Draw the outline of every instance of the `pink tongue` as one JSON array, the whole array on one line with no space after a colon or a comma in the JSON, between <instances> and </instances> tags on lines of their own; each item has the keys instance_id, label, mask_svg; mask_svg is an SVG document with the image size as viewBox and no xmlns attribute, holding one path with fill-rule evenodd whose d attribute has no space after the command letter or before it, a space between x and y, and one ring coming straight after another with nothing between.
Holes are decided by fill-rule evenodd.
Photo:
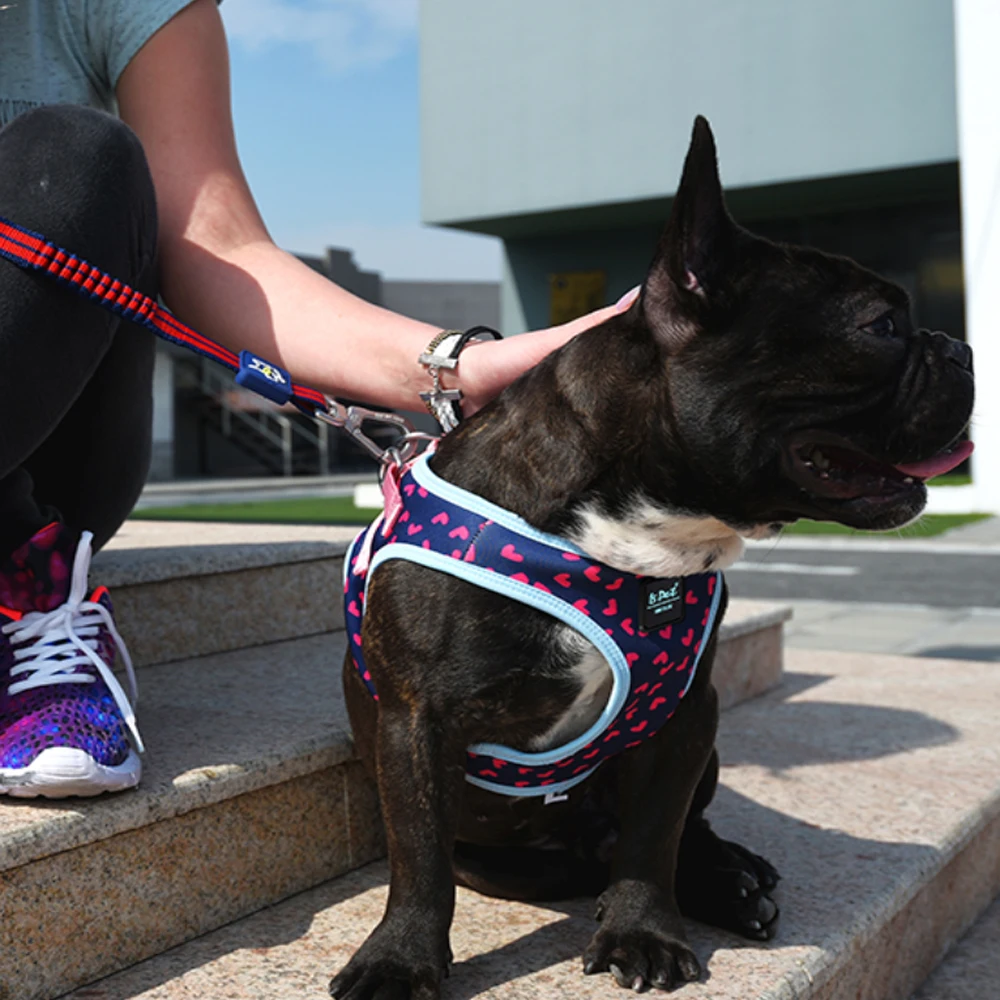
<instances>
[{"instance_id":1,"label":"pink tongue","mask_svg":"<svg viewBox=\"0 0 1000 1000\"><path fill-rule=\"evenodd\" d=\"M971 455L974 447L972 441L962 441L951 450L917 463L896 466L897 470L905 474L925 481L948 472L955 468Z\"/></svg>"}]
</instances>

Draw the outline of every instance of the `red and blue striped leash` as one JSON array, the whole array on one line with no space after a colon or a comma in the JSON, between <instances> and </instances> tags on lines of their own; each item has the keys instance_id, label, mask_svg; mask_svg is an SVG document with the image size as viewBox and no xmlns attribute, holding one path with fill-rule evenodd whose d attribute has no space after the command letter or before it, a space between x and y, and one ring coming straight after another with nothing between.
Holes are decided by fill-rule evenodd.
<instances>
[{"instance_id":1,"label":"red and blue striped leash","mask_svg":"<svg viewBox=\"0 0 1000 1000\"><path fill-rule=\"evenodd\" d=\"M345 405L317 390L294 382L287 371L249 351L241 351L238 355L188 326L150 297L46 239L0 216L0 256L25 269L40 272L128 320L151 329L158 336L217 362L234 372L236 383L279 404L291 403L303 413L346 430L380 462L408 460L426 435L417 435L410 421L398 414ZM399 428L403 436L396 446L384 450L363 432L363 424L369 421L389 424Z\"/></svg>"}]
</instances>

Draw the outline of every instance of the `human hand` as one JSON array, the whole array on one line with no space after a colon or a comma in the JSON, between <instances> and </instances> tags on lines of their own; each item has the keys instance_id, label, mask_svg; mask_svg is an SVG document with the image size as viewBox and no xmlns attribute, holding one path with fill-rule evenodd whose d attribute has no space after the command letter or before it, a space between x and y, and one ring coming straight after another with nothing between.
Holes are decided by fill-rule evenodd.
<instances>
[{"instance_id":1,"label":"human hand","mask_svg":"<svg viewBox=\"0 0 1000 1000\"><path fill-rule=\"evenodd\" d=\"M461 361L461 389L463 393L462 412L468 416L480 409L525 371L532 367L554 350L562 346L582 331L598 325L613 316L626 311L638 297L640 290L639 285L628 292L614 305L602 308L561 325L516 336L500 341L473 342L464 350Z\"/></svg>"}]
</instances>

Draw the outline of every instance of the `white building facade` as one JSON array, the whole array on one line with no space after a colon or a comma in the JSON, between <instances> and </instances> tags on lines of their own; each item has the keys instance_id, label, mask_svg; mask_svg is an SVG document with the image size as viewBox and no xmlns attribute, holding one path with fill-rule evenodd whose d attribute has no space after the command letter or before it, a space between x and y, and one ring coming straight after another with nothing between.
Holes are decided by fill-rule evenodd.
<instances>
[{"instance_id":1,"label":"white building facade","mask_svg":"<svg viewBox=\"0 0 1000 1000\"><path fill-rule=\"evenodd\" d=\"M989 392L994 371L1000 376L1000 344L992 334L1000 304L1000 9L996 0L623 0L506 0L501 4L469 4L463 0L421 0L421 81L423 213L426 222L492 234L505 241L502 328L512 334L562 318L566 310L612 301L642 278L674 192L695 114L705 114L715 130L729 204L736 218L762 234L846 254L902 283L911 294L918 324L968 338L975 348L980 398L974 422L973 486L934 490L933 509L1000 511L1000 429L1000 395Z\"/></svg>"}]
</instances>

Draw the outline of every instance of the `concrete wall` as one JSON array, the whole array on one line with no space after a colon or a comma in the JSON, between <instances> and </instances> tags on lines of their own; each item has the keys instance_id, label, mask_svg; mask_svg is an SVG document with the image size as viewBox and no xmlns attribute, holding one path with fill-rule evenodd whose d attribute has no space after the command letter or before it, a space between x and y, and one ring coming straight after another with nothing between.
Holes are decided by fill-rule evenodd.
<instances>
[{"instance_id":1,"label":"concrete wall","mask_svg":"<svg viewBox=\"0 0 1000 1000\"><path fill-rule=\"evenodd\" d=\"M496 232L477 220L577 206L663 197L675 189L694 114L707 114L721 143L723 183L732 188L953 161L957 154L952 0L575 0L505 0L501 3L470 3L466 0L421 0L421 110L424 219Z\"/></svg>"},{"instance_id":2,"label":"concrete wall","mask_svg":"<svg viewBox=\"0 0 1000 1000\"><path fill-rule=\"evenodd\" d=\"M467 329L475 325L484 325L497 328L500 322L500 285L496 282L443 282L382 280L382 304L394 312L435 325L443 329Z\"/></svg>"},{"instance_id":3,"label":"concrete wall","mask_svg":"<svg viewBox=\"0 0 1000 1000\"><path fill-rule=\"evenodd\" d=\"M379 272L361 270L355 261L351 250L341 248L327 247L322 257L302 254L295 255L304 263L312 269L333 281L342 288L371 303L380 304L382 300L382 278Z\"/></svg>"},{"instance_id":4,"label":"concrete wall","mask_svg":"<svg viewBox=\"0 0 1000 1000\"><path fill-rule=\"evenodd\" d=\"M174 437L174 374L173 353L167 345L157 340L153 380L153 415L151 459L148 477L149 481L161 481L173 479L175 472Z\"/></svg>"},{"instance_id":5,"label":"concrete wall","mask_svg":"<svg viewBox=\"0 0 1000 1000\"><path fill-rule=\"evenodd\" d=\"M738 219L760 234L779 241L816 246L828 252L846 255L900 283L910 293L917 323L961 336L964 330L961 280L960 219L956 168L951 169L951 178L938 199L842 210L836 213L788 214L769 219L749 219L737 212ZM550 276L558 273L601 271L606 275L605 301L611 303L644 278L667 210L652 224L593 231L567 233L557 229L547 235L505 239L501 329L508 335L548 325L550 318Z\"/></svg>"},{"instance_id":6,"label":"concrete wall","mask_svg":"<svg viewBox=\"0 0 1000 1000\"><path fill-rule=\"evenodd\" d=\"M544 237L505 240L504 247L501 311L501 330L506 336L549 325L550 289L548 276L554 273L599 270L606 272L606 302L613 302L643 279L653 255L659 231L658 227L639 227L575 234L571 239L562 234Z\"/></svg>"},{"instance_id":7,"label":"concrete wall","mask_svg":"<svg viewBox=\"0 0 1000 1000\"><path fill-rule=\"evenodd\" d=\"M971 462L975 481L964 507L1000 514L1000 394L996 390L1000 376L1000 179L1000 113L997 106L1000 93L1000 61L996 45L1000 39L1000 7L995 0L956 0L957 47L959 56L959 108L964 251L968 339L974 350L977 379L977 399L972 426L976 450Z\"/></svg>"}]
</instances>

